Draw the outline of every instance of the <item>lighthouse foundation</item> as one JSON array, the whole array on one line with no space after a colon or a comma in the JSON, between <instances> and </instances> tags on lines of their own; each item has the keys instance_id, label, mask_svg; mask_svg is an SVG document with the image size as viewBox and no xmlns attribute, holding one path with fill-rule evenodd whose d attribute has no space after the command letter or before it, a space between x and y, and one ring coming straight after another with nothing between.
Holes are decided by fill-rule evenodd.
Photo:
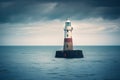
<instances>
[{"instance_id":1,"label":"lighthouse foundation","mask_svg":"<svg viewBox=\"0 0 120 80\"><path fill-rule=\"evenodd\" d=\"M58 58L83 58L84 57L83 54L82 50L64 50L62 51L56 51L56 53L55 57Z\"/></svg>"}]
</instances>

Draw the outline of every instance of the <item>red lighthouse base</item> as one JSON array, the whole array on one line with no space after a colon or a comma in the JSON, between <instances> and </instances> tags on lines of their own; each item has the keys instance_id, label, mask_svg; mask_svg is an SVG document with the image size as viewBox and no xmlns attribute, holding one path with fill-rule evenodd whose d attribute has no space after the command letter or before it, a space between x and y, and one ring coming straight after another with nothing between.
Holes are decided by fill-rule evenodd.
<instances>
[{"instance_id":1,"label":"red lighthouse base","mask_svg":"<svg viewBox=\"0 0 120 80\"><path fill-rule=\"evenodd\" d=\"M84 57L82 51L83 50L64 50L62 51L56 51L56 53L55 57L58 58L83 58Z\"/></svg>"}]
</instances>

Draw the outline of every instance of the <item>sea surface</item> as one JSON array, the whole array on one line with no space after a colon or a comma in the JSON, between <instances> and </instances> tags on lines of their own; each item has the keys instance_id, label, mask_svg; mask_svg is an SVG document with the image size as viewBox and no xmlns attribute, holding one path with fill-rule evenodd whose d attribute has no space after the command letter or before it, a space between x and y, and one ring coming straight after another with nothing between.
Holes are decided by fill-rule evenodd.
<instances>
[{"instance_id":1,"label":"sea surface","mask_svg":"<svg viewBox=\"0 0 120 80\"><path fill-rule=\"evenodd\" d=\"M62 50L62 46L0 46L0 80L120 80L120 46L75 46L74 49L78 49L83 50L84 56L84 58L77 58L72 59L60 58L55 58L55 54L56 50Z\"/></svg>"}]
</instances>

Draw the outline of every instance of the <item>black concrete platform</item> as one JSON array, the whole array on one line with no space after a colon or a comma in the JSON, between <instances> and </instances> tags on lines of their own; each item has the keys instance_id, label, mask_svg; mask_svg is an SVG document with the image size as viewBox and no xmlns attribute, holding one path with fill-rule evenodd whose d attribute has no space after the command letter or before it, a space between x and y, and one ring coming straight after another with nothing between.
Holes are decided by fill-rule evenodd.
<instances>
[{"instance_id":1,"label":"black concrete platform","mask_svg":"<svg viewBox=\"0 0 120 80\"><path fill-rule=\"evenodd\" d=\"M64 50L62 51L56 51L56 53L55 57L58 58L83 58L84 57L82 51L83 50Z\"/></svg>"}]
</instances>

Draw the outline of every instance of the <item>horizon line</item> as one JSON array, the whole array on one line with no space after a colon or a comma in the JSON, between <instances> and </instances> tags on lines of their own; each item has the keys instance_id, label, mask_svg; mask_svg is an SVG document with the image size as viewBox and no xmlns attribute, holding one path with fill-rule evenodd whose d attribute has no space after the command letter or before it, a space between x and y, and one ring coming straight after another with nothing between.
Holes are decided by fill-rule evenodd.
<instances>
[{"instance_id":1,"label":"horizon line","mask_svg":"<svg viewBox=\"0 0 120 80\"><path fill-rule=\"evenodd\" d=\"M0 45L1 46L64 46L62 45ZM112 45L108 44L110 45L75 45L72 47L77 46L120 46L120 45Z\"/></svg>"}]
</instances>

